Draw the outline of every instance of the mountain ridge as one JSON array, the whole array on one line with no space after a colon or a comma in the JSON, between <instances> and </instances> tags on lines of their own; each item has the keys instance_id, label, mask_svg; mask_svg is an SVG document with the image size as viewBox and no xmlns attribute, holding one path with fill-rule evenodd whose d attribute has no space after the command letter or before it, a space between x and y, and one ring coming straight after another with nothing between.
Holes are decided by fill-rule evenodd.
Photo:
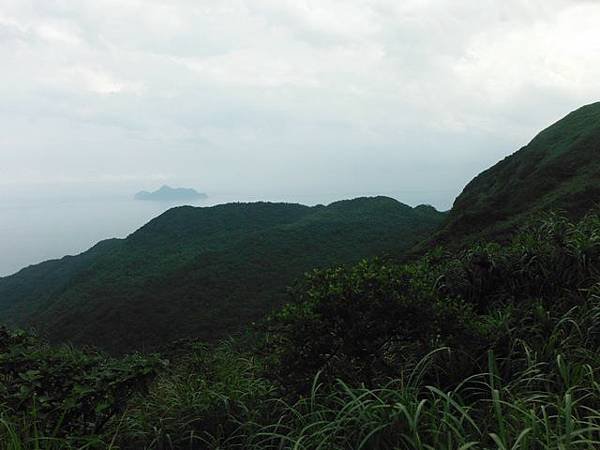
<instances>
[{"instance_id":1,"label":"mountain ridge","mask_svg":"<svg viewBox=\"0 0 600 450\"><path fill-rule=\"evenodd\" d=\"M241 330L242 325L261 318L267 311L285 302L287 286L306 271L335 264L353 263L363 258L387 253L396 256L433 232L441 223L445 215L432 209L414 208L387 197L369 197L312 206L268 202L228 204L202 208L186 206L173 208L152 220L124 239L107 241L78 256L52 262L47 266L34 266L0 281L0 317L18 325L34 326L51 339L57 341L69 340L81 344L95 344L114 351L149 348L172 339L194 336L209 340ZM48 289L41 296L42 286L31 292L17 288L36 277L38 286L46 283Z\"/></svg>"},{"instance_id":2,"label":"mountain ridge","mask_svg":"<svg viewBox=\"0 0 600 450\"><path fill-rule=\"evenodd\" d=\"M486 239L502 240L536 213L553 210L559 210L574 218L578 218L590 210L600 197L600 101L575 110L537 134L528 144L478 175L467 184L455 201L445 224L435 237L434 242L445 245L459 242Z\"/></svg>"}]
</instances>

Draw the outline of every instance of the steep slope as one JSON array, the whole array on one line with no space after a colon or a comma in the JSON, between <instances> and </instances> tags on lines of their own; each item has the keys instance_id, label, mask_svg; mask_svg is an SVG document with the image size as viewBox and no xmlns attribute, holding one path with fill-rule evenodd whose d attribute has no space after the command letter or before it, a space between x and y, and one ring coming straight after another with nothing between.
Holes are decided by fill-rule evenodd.
<instances>
[{"instance_id":1,"label":"steep slope","mask_svg":"<svg viewBox=\"0 0 600 450\"><path fill-rule=\"evenodd\" d=\"M86 267L96 258L112 250L120 245L120 239L110 239L97 244L86 252L76 256L67 256L57 260L52 260L28 267L9 277L0 278L0 322L11 324L20 323L23 319L32 315L37 309L46 305L50 298L64 290L78 273Z\"/></svg>"},{"instance_id":2,"label":"steep slope","mask_svg":"<svg viewBox=\"0 0 600 450\"><path fill-rule=\"evenodd\" d=\"M600 199L600 102L585 106L573 112L540 133L526 146L479 175L469 183L455 201L447 222L435 239L441 243L458 243L481 238L501 239L533 213L538 211L561 210L573 217L578 217L591 209Z\"/></svg>"},{"instance_id":3,"label":"steep slope","mask_svg":"<svg viewBox=\"0 0 600 450\"><path fill-rule=\"evenodd\" d=\"M325 206L308 207L300 205L263 203L222 205L208 208L181 207L172 209L153 220L126 239L109 241L81 255L28 268L11 277L0 279L0 321L34 326L53 340L70 340L77 343L92 344L116 351L150 348L180 337L195 336L209 340L237 331L286 299L286 287L307 270L339 263L351 263L364 257L385 254L400 255L419 240L429 236L441 223L446 215L424 206L413 208L389 198L375 197L338 202Z\"/></svg>"}]
</instances>

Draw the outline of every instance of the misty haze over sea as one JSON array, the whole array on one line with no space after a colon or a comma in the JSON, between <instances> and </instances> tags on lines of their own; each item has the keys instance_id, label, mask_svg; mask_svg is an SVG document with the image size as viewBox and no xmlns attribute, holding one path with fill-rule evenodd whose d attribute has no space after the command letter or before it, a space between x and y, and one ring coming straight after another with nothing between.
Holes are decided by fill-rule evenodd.
<instances>
[{"instance_id":1,"label":"misty haze over sea","mask_svg":"<svg viewBox=\"0 0 600 450\"><path fill-rule=\"evenodd\" d=\"M361 192L306 194L266 194L208 193L208 199L191 202L158 202L133 200L136 188L128 188L118 193L102 190L88 192L78 188L67 193L43 189L14 193L6 189L0 199L0 277L9 275L29 265L83 252L99 241L110 238L124 238L156 216L173 207L188 204L195 206L210 206L232 202L274 201L299 203L307 205L326 204L339 200L363 196L386 195L413 206L423 203L433 204L438 209L448 209L451 205L452 193L433 191Z\"/></svg>"}]
</instances>

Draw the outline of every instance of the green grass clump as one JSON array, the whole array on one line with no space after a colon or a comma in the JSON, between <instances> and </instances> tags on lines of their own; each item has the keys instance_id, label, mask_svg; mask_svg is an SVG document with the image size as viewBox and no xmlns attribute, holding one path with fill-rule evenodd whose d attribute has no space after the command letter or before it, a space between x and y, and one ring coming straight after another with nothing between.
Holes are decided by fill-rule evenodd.
<instances>
[{"instance_id":1,"label":"green grass clump","mask_svg":"<svg viewBox=\"0 0 600 450\"><path fill-rule=\"evenodd\" d=\"M255 356L235 348L235 342L227 341L213 348L197 343L188 344L183 355L174 359L173 365L160 376L147 394L138 396L131 402L129 410L122 423L120 444L130 448L221 448L231 446L238 440L241 424L255 421L265 412L262 404L275 396L274 385L260 375L264 368Z\"/></svg>"}]
</instances>

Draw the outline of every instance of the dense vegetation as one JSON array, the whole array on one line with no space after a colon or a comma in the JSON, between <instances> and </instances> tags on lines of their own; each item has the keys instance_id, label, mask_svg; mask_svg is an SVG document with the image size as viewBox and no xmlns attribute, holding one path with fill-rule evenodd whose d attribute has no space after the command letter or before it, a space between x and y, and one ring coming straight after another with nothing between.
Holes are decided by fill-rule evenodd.
<instances>
[{"instance_id":1,"label":"dense vegetation","mask_svg":"<svg viewBox=\"0 0 600 450\"><path fill-rule=\"evenodd\" d=\"M26 335L3 331L0 351L2 448L67 448L318 449L594 449L600 447L600 395L598 379L600 361L600 215L590 214L575 224L556 214L541 218L515 235L509 245L479 244L458 252L433 251L419 260L401 265L382 260L365 260L355 265L314 271L293 290L290 303L259 324L251 335L210 346L193 341L177 341L159 357L134 355L120 360L66 347L49 347ZM80 405L79 414L73 414L73 405Z\"/></svg>"},{"instance_id":2,"label":"dense vegetation","mask_svg":"<svg viewBox=\"0 0 600 450\"><path fill-rule=\"evenodd\" d=\"M475 177L457 198L450 213L449 220L435 239L440 243L454 245L483 238L501 239L507 236L535 211L563 210L576 219L589 211L590 204L600 199L600 160L598 154L600 147L600 102L582 107L538 134L527 146Z\"/></svg>"},{"instance_id":3,"label":"dense vegetation","mask_svg":"<svg viewBox=\"0 0 600 450\"><path fill-rule=\"evenodd\" d=\"M307 207L302 205L261 203L224 205L207 208L182 207L173 209L153 220L126 239L104 241L84 254L30 267L13 276L0 279L0 318L14 325L32 326L55 342L68 340L80 344L90 344L114 351L147 350L174 339L193 336L208 340L224 337L261 318L274 307L282 305L286 298L286 287L309 269L356 262L362 258L384 254L398 256L439 227L445 215L428 206L412 208L389 198L375 197L336 202L328 206Z\"/></svg>"}]
</instances>

